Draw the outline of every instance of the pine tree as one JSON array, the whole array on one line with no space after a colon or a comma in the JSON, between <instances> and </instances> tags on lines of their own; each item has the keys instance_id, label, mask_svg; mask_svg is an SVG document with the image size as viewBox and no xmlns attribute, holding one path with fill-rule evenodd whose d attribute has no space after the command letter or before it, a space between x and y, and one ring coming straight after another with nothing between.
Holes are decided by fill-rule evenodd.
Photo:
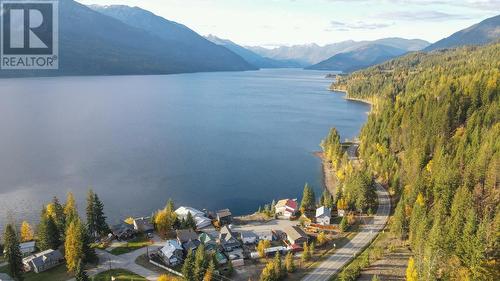
<instances>
[{"instance_id":1,"label":"pine tree","mask_svg":"<svg viewBox=\"0 0 500 281\"><path fill-rule=\"evenodd\" d=\"M293 253L292 252L288 252L285 258L285 267L287 272L291 273L295 271L296 269L296 268L294 260Z\"/></svg>"},{"instance_id":2,"label":"pine tree","mask_svg":"<svg viewBox=\"0 0 500 281\"><path fill-rule=\"evenodd\" d=\"M19 241L15 232L14 227L10 224L8 224L5 229L4 236L4 252L5 250L4 257L8 263L8 267L9 273L13 278L19 281L24 280L23 275L23 270L22 255L20 250Z\"/></svg>"},{"instance_id":3,"label":"pine tree","mask_svg":"<svg viewBox=\"0 0 500 281\"><path fill-rule=\"evenodd\" d=\"M301 258L302 262L307 262L311 258L310 253L309 244L308 246L307 242L304 242L303 245L303 250Z\"/></svg>"},{"instance_id":4,"label":"pine tree","mask_svg":"<svg viewBox=\"0 0 500 281\"><path fill-rule=\"evenodd\" d=\"M201 244L197 249L195 254L194 269L194 274L195 280L200 281L202 281L208 264L207 263L205 248L203 244Z\"/></svg>"},{"instance_id":5,"label":"pine tree","mask_svg":"<svg viewBox=\"0 0 500 281\"><path fill-rule=\"evenodd\" d=\"M307 211L314 210L315 208L315 195L313 189L308 185L310 184L306 183L304 188L303 195L301 203L301 210L304 214Z\"/></svg>"},{"instance_id":6,"label":"pine tree","mask_svg":"<svg viewBox=\"0 0 500 281\"><path fill-rule=\"evenodd\" d=\"M184 261L184 263L182 267L182 272L184 280L189 281L196 281L196 278L194 274L195 257L191 249L189 251Z\"/></svg>"},{"instance_id":7,"label":"pine tree","mask_svg":"<svg viewBox=\"0 0 500 281\"><path fill-rule=\"evenodd\" d=\"M275 275L278 280L284 277L285 274L283 264L282 266L281 254L278 252L277 252L273 260Z\"/></svg>"},{"instance_id":8,"label":"pine tree","mask_svg":"<svg viewBox=\"0 0 500 281\"><path fill-rule=\"evenodd\" d=\"M192 212L188 212L187 217L186 215L186 219L185 223L187 229L188 228L195 230L196 228L196 223L191 213Z\"/></svg>"},{"instance_id":9,"label":"pine tree","mask_svg":"<svg viewBox=\"0 0 500 281\"><path fill-rule=\"evenodd\" d=\"M97 194L94 194L94 203L95 211L94 209L95 219L95 224L96 230L99 235L104 235L106 234L110 231L109 227L106 222L106 217L104 213L104 204L100 200Z\"/></svg>"},{"instance_id":10,"label":"pine tree","mask_svg":"<svg viewBox=\"0 0 500 281\"><path fill-rule=\"evenodd\" d=\"M21 242L23 242L32 241L34 238L34 233L29 223L25 221L23 221L21 225L20 232Z\"/></svg>"},{"instance_id":11,"label":"pine tree","mask_svg":"<svg viewBox=\"0 0 500 281\"><path fill-rule=\"evenodd\" d=\"M342 233L343 232L347 231L349 225L348 224L347 218L348 217L344 216L341 221L339 225L339 229Z\"/></svg>"},{"instance_id":12,"label":"pine tree","mask_svg":"<svg viewBox=\"0 0 500 281\"><path fill-rule=\"evenodd\" d=\"M66 221L63 207L60 203L57 197L54 196L51 203L47 205L47 213L52 219L56 225L58 233L59 233L60 237L60 241L63 241L64 239L65 230L66 226Z\"/></svg>"},{"instance_id":13,"label":"pine tree","mask_svg":"<svg viewBox=\"0 0 500 281\"><path fill-rule=\"evenodd\" d=\"M45 209L41 213L40 221L37 229L37 233L38 239L36 243L38 248L43 251L50 249L56 249L61 245L60 238L60 234L58 233L58 229L51 216L48 216Z\"/></svg>"},{"instance_id":14,"label":"pine tree","mask_svg":"<svg viewBox=\"0 0 500 281\"><path fill-rule=\"evenodd\" d=\"M92 247L91 246L93 240L92 239L85 225L81 223L81 234L83 245L82 244L83 250L83 255L84 253L83 262L86 263L96 263L98 262L98 258L94 248Z\"/></svg>"},{"instance_id":15,"label":"pine tree","mask_svg":"<svg viewBox=\"0 0 500 281\"><path fill-rule=\"evenodd\" d=\"M84 259L83 244L84 244L82 234L82 225L79 219L77 218L71 221L66 231L65 248L65 253L66 265L69 272L75 272L77 265L80 260Z\"/></svg>"},{"instance_id":16,"label":"pine tree","mask_svg":"<svg viewBox=\"0 0 500 281\"><path fill-rule=\"evenodd\" d=\"M83 263L81 259L80 259L77 264L77 265L75 273L75 277L76 281L90 281L89 277L88 276L83 267Z\"/></svg>"},{"instance_id":17,"label":"pine tree","mask_svg":"<svg viewBox=\"0 0 500 281\"><path fill-rule=\"evenodd\" d=\"M97 231L96 218L95 209L96 211L94 197L95 195L92 189L89 189L87 196L86 216L87 220L87 227L89 232L91 236L96 237L97 237Z\"/></svg>"}]
</instances>

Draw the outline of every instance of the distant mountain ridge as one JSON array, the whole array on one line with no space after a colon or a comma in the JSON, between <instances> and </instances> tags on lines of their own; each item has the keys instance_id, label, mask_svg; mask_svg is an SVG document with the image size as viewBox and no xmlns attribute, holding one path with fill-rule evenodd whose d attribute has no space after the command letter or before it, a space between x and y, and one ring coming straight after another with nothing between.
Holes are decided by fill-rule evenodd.
<instances>
[{"instance_id":1,"label":"distant mountain ridge","mask_svg":"<svg viewBox=\"0 0 500 281\"><path fill-rule=\"evenodd\" d=\"M259 68L299 68L304 66L304 65L292 60L279 60L267 58L260 55L231 41L227 39L223 39L213 35L209 35L204 37L213 43L224 47L230 50L240 56L244 59L249 63Z\"/></svg>"},{"instance_id":2,"label":"distant mountain ridge","mask_svg":"<svg viewBox=\"0 0 500 281\"><path fill-rule=\"evenodd\" d=\"M335 55L340 53L349 52L364 46L374 44L384 45L409 51L417 51L423 49L431 43L418 39L410 39L398 38L394 38L385 38L372 41L355 41L351 40L320 46L316 44L296 45L288 47L284 46L272 49L269 49L261 47L246 47L260 55L275 59L281 59L294 60L303 64L310 65L314 65Z\"/></svg>"},{"instance_id":3,"label":"distant mountain ridge","mask_svg":"<svg viewBox=\"0 0 500 281\"><path fill-rule=\"evenodd\" d=\"M226 49L212 43L198 35L199 39L197 44L200 54L194 53L192 48L185 47L182 42L163 39L157 35L91 9L73 0L59 1L59 70L28 71L0 70L0 77L53 76L76 75L123 75L164 74L209 71L239 71L257 69L240 57ZM186 38L195 38L196 34L185 26L171 22L172 29L178 30L178 34L189 34ZM208 61L200 62L201 58ZM201 47L206 45L206 49Z\"/></svg>"},{"instance_id":4,"label":"distant mountain ridge","mask_svg":"<svg viewBox=\"0 0 500 281\"><path fill-rule=\"evenodd\" d=\"M500 15L498 15L484 20L467 28L454 33L450 36L440 40L429 46L424 49L424 51L430 51L438 49L450 48L467 45L483 45L494 41L500 39Z\"/></svg>"},{"instance_id":5,"label":"distant mountain ridge","mask_svg":"<svg viewBox=\"0 0 500 281\"><path fill-rule=\"evenodd\" d=\"M307 69L320 70L332 70L346 72L351 72L384 62L388 60L402 55L408 52L407 50L379 44L370 44L358 48L352 51L337 54L326 60L307 68Z\"/></svg>"}]
</instances>

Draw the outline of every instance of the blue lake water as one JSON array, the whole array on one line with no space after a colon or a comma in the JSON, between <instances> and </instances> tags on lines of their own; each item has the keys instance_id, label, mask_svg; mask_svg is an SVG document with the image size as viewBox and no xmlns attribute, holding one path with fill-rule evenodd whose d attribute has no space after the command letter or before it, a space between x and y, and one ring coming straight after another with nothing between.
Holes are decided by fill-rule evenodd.
<instances>
[{"instance_id":1,"label":"blue lake water","mask_svg":"<svg viewBox=\"0 0 500 281\"><path fill-rule=\"evenodd\" d=\"M212 210L229 207L235 214L249 213L273 199L300 197L305 182L311 183L319 194L323 188L321 162L312 153L319 150L319 143L333 126L338 128L343 139L356 136L367 117L368 105L344 100L342 94L333 94L327 90L330 80L324 78L325 72L288 69L242 72L201 73L159 76L79 77L19 79L0 79L0 226L9 218L37 220L42 206L55 195L63 201L68 190L74 192L78 202L80 211L84 210L85 195L89 186L97 192L105 204L105 210L111 223L128 216L150 215L152 211L163 207L170 197L177 204Z\"/></svg>"}]
</instances>

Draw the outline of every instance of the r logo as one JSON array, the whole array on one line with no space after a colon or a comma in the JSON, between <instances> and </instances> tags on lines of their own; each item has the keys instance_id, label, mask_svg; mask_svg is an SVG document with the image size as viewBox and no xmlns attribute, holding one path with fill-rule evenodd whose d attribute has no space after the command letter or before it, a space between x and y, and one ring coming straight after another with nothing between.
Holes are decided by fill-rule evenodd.
<instances>
[{"instance_id":1,"label":"r logo","mask_svg":"<svg viewBox=\"0 0 500 281\"><path fill-rule=\"evenodd\" d=\"M58 26L57 15L58 10L57 7L58 2L54 0L33 0L29 1L19 0L0 0L2 13L1 24L2 42L1 46L2 50L2 68L18 68L29 69L54 69L54 60L57 60L58 45L58 37L57 30ZM20 66L18 62L14 65L16 57L23 59ZM28 60L35 63L36 65L31 64ZM46 60L42 65L42 60ZM10 59L7 62L6 58Z\"/></svg>"}]
</instances>

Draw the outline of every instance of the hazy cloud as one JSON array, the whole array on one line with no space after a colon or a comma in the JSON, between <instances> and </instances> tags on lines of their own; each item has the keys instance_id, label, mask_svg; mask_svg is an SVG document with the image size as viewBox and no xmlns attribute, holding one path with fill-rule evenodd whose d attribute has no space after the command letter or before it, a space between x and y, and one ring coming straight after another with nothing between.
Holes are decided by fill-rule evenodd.
<instances>
[{"instance_id":1,"label":"hazy cloud","mask_svg":"<svg viewBox=\"0 0 500 281\"><path fill-rule=\"evenodd\" d=\"M412 21L438 21L459 20L466 20L474 18L469 15L464 15L452 14L436 11L389 11L379 14L377 17L385 19L392 19Z\"/></svg>"},{"instance_id":2,"label":"hazy cloud","mask_svg":"<svg viewBox=\"0 0 500 281\"><path fill-rule=\"evenodd\" d=\"M337 21L332 20L331 22L330 20L330 26L325 30L328 31L339 31L360 30L371 30L383 28L391 26L393 24L385 23L371 23L360 21L350 23Z\"/></svg>"}]
</instances>

